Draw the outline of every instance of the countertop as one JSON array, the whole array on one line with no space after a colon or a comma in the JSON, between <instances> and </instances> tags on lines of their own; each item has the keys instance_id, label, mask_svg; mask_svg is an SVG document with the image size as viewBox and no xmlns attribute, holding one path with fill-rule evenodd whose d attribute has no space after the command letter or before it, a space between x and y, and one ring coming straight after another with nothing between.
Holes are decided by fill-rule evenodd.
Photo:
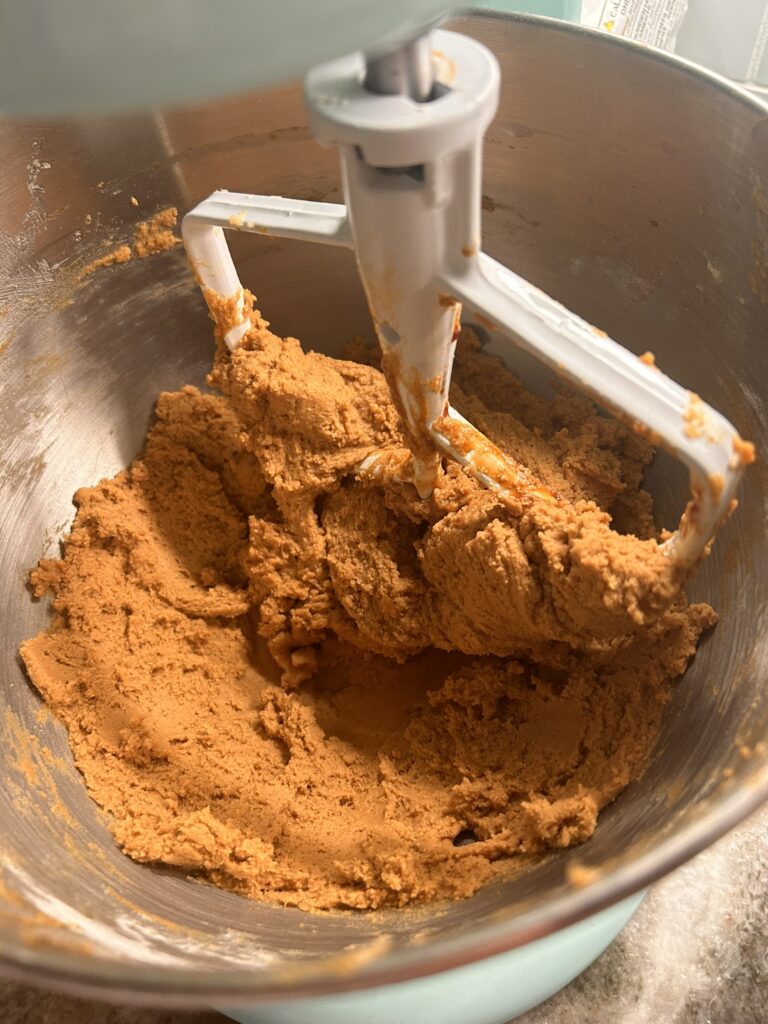
<instances>
[{"instance_id":1,"label":"countertop","mask_svg":"<svg viewBox=\"0 0 768 1024\"><path fill-rule=\"evenodd\" d=\"M764 809L739 828L653 888L633 920L601 958L570 985L546 1003L518 1019L518 1024L768 1024L768 809ZM207 1010L189 1013L98 1004L0 981L0 1021L4 1024L225 1024L226 1018Z\"/></svg>"}]
</instances>

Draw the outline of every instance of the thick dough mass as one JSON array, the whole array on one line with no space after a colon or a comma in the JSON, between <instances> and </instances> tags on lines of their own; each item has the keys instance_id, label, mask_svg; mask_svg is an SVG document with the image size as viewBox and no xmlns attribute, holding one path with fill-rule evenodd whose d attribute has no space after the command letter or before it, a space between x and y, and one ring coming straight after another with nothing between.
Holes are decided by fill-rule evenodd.
<instances>
[{"instance_id":1,"label":"thick dough mass","mask_svg":"<svg viewBox=\"0 0 768 1024\"><path fill-rule=\"evenodd\" d=\"M651 503L640 482L652 449L626 426L598 415L588 400L563 394L551 401L532 396L466 333L459 347L452 398L459 410L563 497L559 504L505 504L450 465L430 500L421 500L407 483L359 479L355 466L381 445L400 450L405 442L382 375L370 366L303 352L297 341L278 339L255 313L253 331L232 356L220 345L211 382L221 393L204 395L194 388L161 395L144 454L115 478L77 492L78 515L61 561L44 561L32 575L34 588L55 593L54 625L22 647L30 678L67 726L78 766L123 850L136 859L171 864L247 895L306 908L370 908L467 894L532 855L581 842L593 832L598 812L641 772L652 748L672 679L683 671L701 633L716 621L709 606L687 606L677 577L655 542ZM454 838L469 829L479 841L456 847Z\"/></svg>"}]
</instances>

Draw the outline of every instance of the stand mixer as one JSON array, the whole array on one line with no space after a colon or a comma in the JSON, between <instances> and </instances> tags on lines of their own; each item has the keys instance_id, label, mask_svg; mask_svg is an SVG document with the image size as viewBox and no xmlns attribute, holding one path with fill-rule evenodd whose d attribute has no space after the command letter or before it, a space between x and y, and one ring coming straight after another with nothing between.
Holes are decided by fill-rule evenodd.
<instances>
[{"instance_id":1,"label":"stand mixer","mask_svg":"<svg viewBox=\"0 0 768 1024\"><path fill-rule=\"evenodd\" d=\"M438 468L434 450L462 461L486 483L514 495L532 495L538 482L475 433L444 405L449 373L458 313L488 329L508 333L517 344L527 347L562 375L626 416L652 429L691 468L695 502L681 529L664 549L682 564L689 565L706 544L707 534L725 511L749 452L731 426L685 391L575 317L501 265L480 253L480 146L484 129L493 114L498 78L495 61L485 49L459 36L438 32L427 43L414 35L412 43L367 60L351 57L316 69L308 78L309 111L318 139L341 147L345 177L345 205L302 203L293 200L218 193L187 216L183 234L202 284L224 298L233 315L228 325L231 346L239 344L247 327L243 294L225 241L226 230L252 231L355 247L387 360L389 377L397 391L397 399L412 436L413 464L395 466L386 453L372 455L370 463L359 466L359 473L398 472L427 491ZM685 738L714 747L718 743L732 745L736 776L756 774L749 787L721 798L719 793L701 816L691 797L689 802L698 815L692 826L686 819L681 825L665 807L654 812L668 830L651 830L651 810L642 823L660 850L659 856L645 848L636 853L634 832L620 833L611 854L630 850L634 860L608 861L600 846L594 861L609 864L603 877L584 890L553 894L559 879L549 874L541 886L547 891L544 915L533 901L521 921L493 920L491 937L471 920L462 934L442 961L432 950L432 938L415 948L415 957L426 954L429 971L438 971L427 978L421 961L400 974L371 953L371 963L354 968L346 961L341 987L383 982L376 989L308 1000L236 1010L261 996L255 991L259 985L282 998L321 991L332 992L335 982L324 977L325 990L297 975L293 964L277 979L253 957L238 965L221 982L207 960L189 961L189 971L164 962L158 967L140 962L127 964L135 973L111 962L103 969L105 977L92 981L97 970L87 954L51 968L43 945L29 953L21 942L19 957L31 960L30 976L65 978L67 984L90 984L93 989L127 994L150 992L154 1001L171 997L181 1001L222 1005L243 1021L399 1019L407 1019L417 1006L424 1019L461 1022L471 1019L501 1021L552 992L585 966L613 937L631 915L641 897L639 889L735 823L765 795L765 783L756 777L759 759L743 762L731 740L738 725L735 705L747 707L740 720L759 728L759 691L748 670L753 653L755 665L760 663L760 649L751 647L742 633L728 639L728 658L714 663L709 675L695 676L696 692L682 711L686 731L672 734L678 741L667 744L662 778L684 779L693 792L696 782ZM691 106L679 105L685 113L698 109L691 98L696 88L706 86L706 131L700 127L701 148L698 152L703 166L708 148L736 135L734 111L742 110L739 138L751 139L758 154L759 136L747 114L746 104L724 85L689 72L690 83L684 94ZM201 887L164 889L167 879L152 879L165 902L146 900L150 910L169 905L183 909L193 905L196 925L211 929L227 956L232 952L232 937L221 929L222 922L237 929L248 927L264 908L250 906L243 911L233 904L203 902L220 898L220 893L200 893ZM676 64L659 59L656 63L638 48L623 47L582 32L580 38L588 54L623 53L638 77L654 71L660 75L659 91L668 90L675 80ZM68 849L52 831L46 848L61 879L69 872L60 895L100 924L101 903L96 907L84 900L81 880L66 860ZM103 353L101 336L94 348L101 362L74 364L79 376L73 377L72 390L83 408L91 407L90 393L75 389L88 384L94 365L106 365L129 346L115 331L116 344ZM120 890L125 878L140 874L137 865L109 861L110 875L103 875L99 860L94 860L87 874L110 907L111 886ZM158 301L157 336L153 336L148 360L163 360L177 342L161 335L165 326L174 322L174 297L167 292ZM9 517L3 529L15 537L8 547L18 559L18 571L3 573L14 584L39 551L19 550L18 538L27 530L37 546L39 530ZM729 680L732 662L745 666L733 688L738 694L726 720L721 702L713 697L714 687L703 685L713 674ZM35 792L30 794L7 830L14 837L30 827L25 815L30 804L29 821L47 828L47 806L37 807ZM761 362L758 327L751 330L752 348L733 357L743 380L759 379ZM733 617L743 622L747 618L737 600L751 600L760 580L722 574L724 584L733 588ZM143 408L136 412L135 393L150 393L143 376L119 381L120 390L133 402L125 419L137 424L145 414ZM652 132L659 134L665 123L671 136L677 121L663 121L660 102L649 121L650 127L636 133L641 145L647 145ZM292 947L302 942L301 927L276 916L271 935L285 936ZM722 303L736 300L728 282L738 280L736 255L726 267ZM78 343L91 327L101 333L103 310L96 309L77 328ZM502 892L491 912L498 915L511 908L520 916L518 897ZM499 1008L467 1009L466 999L471 992L496 1001ZM10 702L32 701L25 686L15 685L8 669ZM10 443L21 419L9 400L6 436ZM67 500L74 487L57 477L49 491ZM116 414L115 391L110 389L103 423L112 426ZM729 170L731 186L740 171L758 164L756 158L735 162ZM48 866L37 854L42 845L35 831L30 871ZM33 324L21 341L30 346L39 338L41 346L49 340ZM759 527L748 537L751 551L757 559L763 531ZM178 930L168 937L168 948L181 958L183 952ZM126 8L126 19L140 25L142 3ZM77 429L73 428L66 435L77 459L81 459ZM551 23L540 23L535 29L550 40L559 30ZM0 38L0 93L4 67L9 74L4 45ZM108 315L118 316L111 289L104 303ZM352 941L349 937L326 939L323 931L321 939L334 948ZM698 376L691 370L703 394L715 377ZM701 236L692 232L681 245L702 246ZM136 268L156 283L158 271L147 266ZM682 338L681 352L698 351L691 339ZM650 789L643 789L637 802L651 807ZM716 403L728 408L728 394L716 389ZM91 174L93 186L108 175L100 168ZM7 608L18 605L18 593L9 589ZM46 457L53 471L58 463L56 447ZM118 910L133 928L135 913L127 914L122 903ZM703 336L704 351L708 343L719 358L718 343ZM452 972L444 969L470 959L477 961ZM44 894L55 886L45 876L40 888ZM754 437L755 424L746 419L742 428ZM405 82L407 92L389 92L397 82ZM582 52L574 45L564 51L570 59ZM525 35L518 27L513 49L520 53L519 39ZM67 7L66 18L75 20L75 2ZM604 55L599 62L607 77L610 61ZM587 142L598 149L600 136L595 132ZM757 622L759 606L755 601L748 609ZM119 66L124 56L114 51L109 58ZM598 841L614 835L608 823ZM23 347L14 341L12 355L15 359ZM217 181L227 181L224 171L210 176ZM668 803L675 804L677 790L670 789ZM704 572L719 564L717 552ZM563 927L587 915L594 915L569 928ZM560 60L558 66L573 67L573 60ZM470 97L479 94L476 107L471 110ZM179 343L185 347L189 341L182 330ZM8 48L14 45L10 31L5 36ZM315 60L327 57L318 45ZM76 225L81 224L84 211L78 208ZM394 291L389 281L396 281L404 290ZM718 334L721 324L713 319L713 333ZM58 521L55 515L46 512L49 524ZM160 302L171 318L163 321ZM470 109L458 109L464 96ZM163 16L159 10L151 11L152 20ZM468 909L452 908L457 918ZM507 251L506 260L514 267L514 257ZM546 500L557 500L557 495L539 495ZM704 189L697 202L710 198ZM6 500L3 505L12 511L14 502ZM752 322L758 326L758 314L752 311ZM729 221L728 232L735 232L734 221ZM78 482L82 477L82 465L77 466ZM55 311L57 330L62 315ZM186 291L180 301L190 305ZM690 331L698 346L697 329ZM121 451L135 450L126 442ZM308 30L306 46L314 42ZM393 1002L397 1010L385 1016ZM214 994L201 986L211 983ZM68 103L62 92L56 100ZM318 930L330 923L321 919ZM360 981L360 970L370 972ZM569 30L562 38L577 36ZM748 196L745 184L739 194ZM20 635L30 635L27 625ZM206 942L215 942L206 931ZM707 334L697 321L698 332ZM11 960L4 948L3 960ZM535 75L537 67L526 64ZM283 190L279 180L274 191ZM518 948L510 952L513 939ZM722 108L714 101L720 95ZM274 947L283 940L273 938ZM693 717L698 712L706 721Z\"/></svg>"},{"instance_id":2,"label":"stand mixer","mask_svg":"<svg viewBox=\"0 0 768 1024\"><path fill-rule=\"evenodd\" d=\"M675 532L663 545L665 553L684 574L694 566L729 509L751 449L726 419L659 371L653 363L638 358L480 249L483 135L497 108L500 75L496 60L486 47L459 34L438 31L418 37L389 53L366 60L358 53L312 69L305 80L305 100L313 133L321 144L339 147L345 205L217 191L187 214L181 227L184 242L203 293L230 349L235 349L249 328L248 307L223 232L237 230L353 248L381 347L384 372L409 436L412 455L406 464L391 451L376 452L361 463L357 473L374 478L391 473L414 483L423 498L431 493L444 456L455 460L483 485L514 501L559 499L450 406L448 398L454 352L463 308L482 324L507 336L558 374L667 449L688 467L692 497Z\"/></svg>"}]
</instances>

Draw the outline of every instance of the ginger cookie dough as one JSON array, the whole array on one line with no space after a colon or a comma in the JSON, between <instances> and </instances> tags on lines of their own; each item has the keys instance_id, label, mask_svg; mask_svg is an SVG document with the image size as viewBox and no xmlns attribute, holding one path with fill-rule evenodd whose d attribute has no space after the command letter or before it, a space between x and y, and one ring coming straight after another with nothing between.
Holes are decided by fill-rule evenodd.
<instances>
[{"instance_id":1,"label":"ginger cookie dough","mask_svg":"<svg viewBox=\"0 0 768 1024\"><path fill-rule=\"evenodd\" d=\"M403 450L405 441L382 374L372 366L303 352L297 340L277 338L255 310L251 332L233 355L219 342L209 395L191 387L161 395L144 453L116 477L76 493L77 517L60 561L43 561L31 575L35 593L54 592L55 621L21 650L30 678L67 727L77 765L123 851L139 861L166 863L248 896L308 909L373 908L464 896L547 851L581 843L593 833L599 811L643 771L657 736L662 708L715 613L706 605L688 605L655 539L651 500L641 484L652 448L626 426L598 415L589 400L564 394L550 401L533 396L465 331L458 348L452 403L561 498L558 503L504 503L451 464L430 499L422 500L408 483L360 478L356 466L380 446Z\"/></svg>"}]
</instances>

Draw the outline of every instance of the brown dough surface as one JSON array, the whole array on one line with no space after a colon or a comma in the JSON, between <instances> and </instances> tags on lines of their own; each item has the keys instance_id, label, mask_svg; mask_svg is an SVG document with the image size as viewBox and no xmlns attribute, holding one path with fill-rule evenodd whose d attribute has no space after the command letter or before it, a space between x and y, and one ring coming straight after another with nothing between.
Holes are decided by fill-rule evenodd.
<instances>
[{"instance_id":1,"label":"brown dough surface","mask_svg":"<svg viewBox=\"0 0 768 1024\"><path fill-rule=\"evenodd\" d=\"M54 592L55 622L21 649L30 678L67 726L78 767L123 850L138 860L171 864L252 897L313 909L369 908L464 895L546 851L579 843L591 836L599 811L644 770L671 687L716 616L706 605L688 606L655 540L650 497L641 490L642 472L653 454L647 443L622 424L600 417L586 399L565 395L549 401L532 396L465 332L457 359L453 400L460 411L564 498L559 505L506 505L450 465L431 499L421 501L409 484L360 480L354 467L381 444L400 449L405 442L382 375L370 366L303 352L298 342L276 338L255 312L253 330L233 356L220 345L208 395L190 387L161 395L144 454L118 476L77 492L78 513L61 561L44 561L31 576L35 590ZM479 841L457 847L452 840L466 829Z\"/></svg>"}]
</instances>

